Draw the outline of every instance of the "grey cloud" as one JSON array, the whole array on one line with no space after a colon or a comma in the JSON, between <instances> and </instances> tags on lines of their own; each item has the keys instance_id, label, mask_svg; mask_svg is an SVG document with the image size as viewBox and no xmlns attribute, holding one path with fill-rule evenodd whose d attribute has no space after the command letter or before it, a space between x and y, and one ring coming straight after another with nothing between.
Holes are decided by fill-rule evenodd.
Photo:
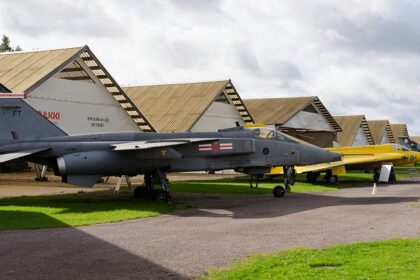
<instances>
[{"instance_id":1,"label":"grey cloud","mask_svg":"<svg viewBox=\"0 0 420 280\"><path fill-rule=\"evenodd\" d=\"M0 22L10 30L14 30L29 36L38 36L52 34L61 34L61 36L76 35L80 35L100 37L118 37L125 33L123 27L104 10L100 2L92 1L82 2L62 1L51 1L33 0L27 1L19 0L17 1L3 3L0 9Z\"/></svg>"},{"instance_id":2,"label":"grey cloud","mask_svg":"<svg viewBox=\"0 0 420 280\"><path fill-rule=\"evenodd\" d=\"M340 46L347 46L374 51L394 51L399 52L404 51L416 53L420 53L420 25L416 28L406 23L397 21L389 20L379 17L370 18L360 26L356 26L345 20L341 21L341 23L337 25L336 29L339 34L348 40L337 42Z\"/></svg>"},{"instance_id":3,"label":"grey cloud","mask_svg":"<svg viewBox=\"0 0 420 280\"><path fill-rule=\"evenodd\" d=\"M400 52L410 52L420 54L420 20L418 16L420 13L420 5L413 5L408 1L398 1L399 10L395 9L393 16L388 16L377 13L370 12L361 13L356 17L352 17L343 12L334 5L321 4L313 7L310 18L307 23L312 23L314 28L318 28L323 31L332 33L338 35L327 38L333 43L330 47L350 49L357 51Z\"/></svg>"},{"instance_id":4,"label":"grey cloud","mask_svg":"<svg viewBox=\"0 0 420 280\"><path fill-rule=\"evenodd\" d=\"M195 12L211 13L212 12L221 13L221 9L222 1L220 0L210 0L212 1L204 0L193 0L195 1L187 0L178 0L169 2L179 9L182 9Z\"/></svg>"},{"instance_id":5,"label":"grey cloud","mask_svg":"<svg viewBox=\"0 0 420 280\"><path fill-rule=\"evenodd\" d=\"M48 1L15 0L11 1L0 1L0 29L11 37L12 42L28 49L35 47L47 49L76 41L87 42L112 74L120 83L141 84L225 79L230 77L244 98L253 96L266 97L308 95L318 95L333 114L368 114L369 118L385 117L393 121L414 123L419 116L420 82L420 6L417 1L387 0L376 1L292 0L233 1L228 0L212 1L129 0L83 1L70 0ZM420 127L408 127L420 134Z\"/></svg>"},{"instance_id":6,"label":"grey cloud","mask_svg":"<svg viewBox=\"0 0 420 280\"><path fill-rule=\"evenodd\" d=\"M243 47L245 46L240 47L238 46L233 54L234 58L234 63L233 67L243 70L251 74L253 74L259 76L261 75L261 70L258 59L254 51L248 47Z\"/></svg>"},{"instance_id":7,"label":"grey cloud","mask_svg":"<svg viewBox=\"0 0 420 280\"><path fill-rule=\"evenodd\" d=\"M282 80L289 81L298 80L302 79L302 75L301 72L297 66L291 62L284 60L279 60L271 63L269 68L270 70L270 75L276 76L278 78Z\"/></svg>"},{"instance_id":8,"label":"grey cloud","mask_svg":"<svg viewBox=\"0 0 420 280\"><path fill-rule=\"evenodd\" d=\"M210 58L206 53L206 49L202 46L193 40L186 38L177 38L173 39L166 39L164 43L161 44L162 52L161 54L165 57L165 61L170 65L176 68L186 69L190 68L191 69L201 67L204 61L208 61Z\"/></svg>"}]
</instances>

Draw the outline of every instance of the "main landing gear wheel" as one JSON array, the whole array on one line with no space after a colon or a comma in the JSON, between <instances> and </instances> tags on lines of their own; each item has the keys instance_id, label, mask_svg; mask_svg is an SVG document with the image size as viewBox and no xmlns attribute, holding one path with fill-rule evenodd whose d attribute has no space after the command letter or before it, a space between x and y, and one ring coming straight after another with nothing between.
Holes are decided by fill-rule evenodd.
<instances>
[{"instance_id":1,"label":"main landing gear wheel","mask_svg":"<svg viewBox=\"0 0 420 280\"><path fill-rule=\"evenodd\" d=\"M135 199L148 199L150 198L149 189L148 191L147 187L139 186L140 187L136 187L133 192L133 195Z\"/></svg>"},{"instance_id":2,"label":"main landing gear wheel","mask_svg":"<svg viewBox=\"0 0 420 280\"><path fill-rule=\"evenodd\" d=\"M338 176L336 175L330 175L332 176L328 176L326 179L329 184L333 185L338 183Z\"/></svg>"},{"instance_id":3,"label":"main landing gear wheel","mask_svg":"<svg viewBox=\"0 0 420 280\"><path fill-rule=\"evenodd\" d=\"M133 194L134 198L139 199L151 200L155 201L164 202L168 202L171 197L172 197L169 188L169 183L163 170L158 169L144 174L144 186L140 186L134 189ZM154 184L159 184L161 187L161 189L154 189Z\"/></svg>"},{"instance_id":4,"label":"main landing gear wheel","mask_svg":"<svg viewBox=\"0 0 420 280\"><path fill-rule=\"evenodd\" d=\"M285 190L282 186L277 186L273 189L273 193L274 197L282 197L284 196L286 191Z\"/></svg>"},{"instance_id":5,"label":"main landing gear wheel","mask_svg":"<svg viewBox=\"0 0 420 280\"><path fill-rule=\"evenodd\" d=\"M318 174L310 172L308 173L307 174L306 179L308 183L316 184L314 183L316 183L318 178Z\"/></svg>"},{"instance_id":6,"label":"main landing gear wheel","mask_svg":"<svg viewBox=\"0 0 420 280\"><path fill-rule=\"evenodd\" d=\"M161 202L168 202L171 196L170 195L168 192L161 190L157 190L154 198L155 198L156 201Z\"/></svg>"}]
</instances>

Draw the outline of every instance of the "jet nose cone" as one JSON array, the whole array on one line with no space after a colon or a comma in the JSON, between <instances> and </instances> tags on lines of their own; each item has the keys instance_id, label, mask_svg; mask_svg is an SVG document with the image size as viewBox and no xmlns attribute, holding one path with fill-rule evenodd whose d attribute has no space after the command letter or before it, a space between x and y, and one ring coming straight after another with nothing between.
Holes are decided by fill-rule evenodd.
<instances>
[{"instance_id":1,"label":"jet nose cone","mask_svg":"<svg viewBox=\"0 0 420 280\"><path fill-rule=\"evenodd\" d=\"M328 151L324 149L311 145L302 145L300 151L301 149L300 158L300 164L303 165L307 165L321 163L325 163L329 162L338 161L342 159L342 155L338 153Z\"/></svg>"},{"instance_id":2,"label":"jet nose cone","mask_svg":"<svg viewBox=\"0 0 420 280\"><path fill-rule=\"evenodd\" d=\"M343 155L340 153L333 152L329 152L331 155L331 162L338 161L342 160L343 159Z\"/></svg>"}]
</instances>

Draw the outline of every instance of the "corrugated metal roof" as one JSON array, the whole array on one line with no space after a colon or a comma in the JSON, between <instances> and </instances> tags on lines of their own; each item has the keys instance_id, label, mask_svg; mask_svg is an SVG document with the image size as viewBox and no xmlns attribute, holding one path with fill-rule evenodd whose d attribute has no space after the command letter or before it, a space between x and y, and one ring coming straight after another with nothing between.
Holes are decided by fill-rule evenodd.
<instances>
[{"instance_id":1,"label":"corrugated metal roof","mask_svg":"<svg viewBox=\"0 0 420 280\"><path fill-rule=\"evenodd\" d=\"M249 99L243 101L256 122L261 123L280 126L285 123L302 110L312 103L315 107L327 120L337 133L342 129L319 99L317 96L309 96L307 97L299 97L277 98Z\"/></svg>"},{"instance_id":2,"label":"corrugated metal roof","mask_svg":"<svg viewBox=\"0 0 420 280\"><path fill-rule=\"evenodd\" d=\"M408 130L406 124L390 124L391 128L394 138L394 140L398 141L399 137L409 137Z\"/></svg>"},{"instance_id":3,"label":"corrugated metal roof","mask_svg":"<svg viewBox=\"0 0 420 280\"><path fill-rule=\"evenodd\" d=\"M342 146L352 146L357 134L360 127L362 128L365 134L367 140L370 145L374 144L373 138L371 133L367 122L364 115L352 115L350 116L334 116L334 118L343 130L337 134L337 142Z\"/></svg>"},{"instance_id":4,"label":"corrugated metal roof","mask_svg":"<svg viewBox=\"0 0 420 280\"><path fill-rule=\"evenodd\" d=\"M83 71L78 63L74 63L76 59L81 59L86 66L91 69L93 73L100 81L106 89L119 103L122 107L139 127L143 131L154 131L154 129L143 115L131 102L120 87L95 56L90 50L88 46L83 47L27 52L18 52L0 53L0 82L13 92L19 92L29 93L43 82L53 76L63 71L61 75L57 75L58 78L64 78L74 80L82 80L91 79Z\"/></svg>"},{"instance_id":5,"label":"corrugated metal roof","mask_svg":"<svg viewBox=\"0 0 420 280\"><path fill-rule=\"evenodd\" d=\"M214 100L223 92L229 97L233 104L237 109L246 123L253 123L252 119L230 80L222 81L159 85L124 87L123 89L136 106L142 111L158 132L181 132L190 130Z\"/></svg>"},{"instance_id":6,"label":"corrugated metal roof","mask_svg":"<svg viewBox=\"0 0 420 280\"><path fill-rule=\"evenodd\" d=\"M420 143L420 136L410 136L410 139L418 143L419 145Z\"/></svg>"},{"instance_id":7,"label":"corrugated metal roof","mask_svg":"<svg viewBox=\"0 0 420 280\"><path fill-rule=\"evenodd\" d=\"M71 48L51 50L27 52L0 53L0 81L13 92L26 92L33 86L49 74L54 71L80 52L84 47L77 47L75 48Z\"/></svg>"},{"instance_id":8,"label":"corrugated metal roof","mask_svg":"<svg viewBox=\"0 0 420 280\"><path fill-rule=\"evenodd\" d=\"M372 134L373 138L375 144L381 144L381 140L386 132L391 143L395 143L395 142L391 129L390 124L388 120L369 120L368 123L370 130Z\"/></svg>"}]
</instances>

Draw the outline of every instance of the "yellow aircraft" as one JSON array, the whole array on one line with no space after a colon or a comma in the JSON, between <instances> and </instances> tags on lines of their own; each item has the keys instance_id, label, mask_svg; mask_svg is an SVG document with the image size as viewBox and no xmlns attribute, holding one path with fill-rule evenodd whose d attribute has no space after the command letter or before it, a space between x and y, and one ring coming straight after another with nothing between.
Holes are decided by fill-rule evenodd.
<instances>
[{"instance_id":1,"label":"yellow aircraft","mask_svg":"<svg viewBox=\"0 0 420 280\"><path fill-rule=\"evenodd\" d=\"M413 166L420 161L420 152L408 150L409 149L398 144L385 144L381 145L357 146L327 148L327 150L343 154L343 160L335 162L295 167L297 173L307 173L307 182L315 183L321 172L326 172L325 178L329 183L334 184L338 182L338 175L346 174L346 170L374 170L374 179L376 182L379 178L379 170L382 165L386 163L391 163L395 166ZM275 167L265 176L274 177L283 174L283 167Z\"/></svg>"}]
</instances>

